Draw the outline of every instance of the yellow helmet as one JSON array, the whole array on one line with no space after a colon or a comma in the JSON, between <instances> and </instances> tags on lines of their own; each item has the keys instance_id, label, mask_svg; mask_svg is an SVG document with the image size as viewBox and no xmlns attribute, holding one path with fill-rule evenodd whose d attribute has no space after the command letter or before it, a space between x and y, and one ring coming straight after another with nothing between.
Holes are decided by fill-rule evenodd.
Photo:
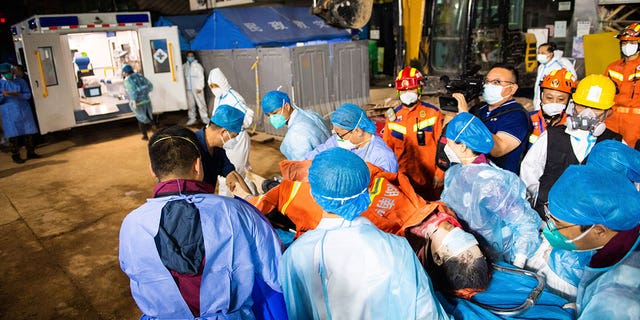
<instances>
[{"instance_id":1,"label":"yellow helmet","mask_svg":"<svg viewBox=\"0 0 640 320\"><path fill-rule=\"evenodd\" d=\"M616 87L612 80L603 75L593 74L584 78L579 82L576 90L572 97L574 102L584 106L602 110L609 110L614 104L614 99L616 92Z\"/></svg>"}]
</instances>

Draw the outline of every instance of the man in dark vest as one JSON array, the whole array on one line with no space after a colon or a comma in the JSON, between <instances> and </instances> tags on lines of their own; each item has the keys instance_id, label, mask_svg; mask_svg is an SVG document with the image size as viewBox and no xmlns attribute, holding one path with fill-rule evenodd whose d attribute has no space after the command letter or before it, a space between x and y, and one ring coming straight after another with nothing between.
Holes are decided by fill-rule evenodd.
<instances>
[{"instance_id":1,"label":"man in dark vest","mask_svg":"<svg viewBox=\"0 0 640 320\"><path fill-rule=\"evenodd\" d=\"M590 75L580 81L576 90L572 97L574 105L567 108L568 118L564 126L549 127L532 146L523 160L521 166L520 176L527 187L527 192L535 209L544 218L544 206L548 200L548 193L552 186L570 164L584 164L590 151L595 144L608 139L622 141L621 135L606 128L605 121L607 117L611 115L611 108L614 104L616 89L614 83L607 77L600 75Z\"/></svg>"}]
</instances>

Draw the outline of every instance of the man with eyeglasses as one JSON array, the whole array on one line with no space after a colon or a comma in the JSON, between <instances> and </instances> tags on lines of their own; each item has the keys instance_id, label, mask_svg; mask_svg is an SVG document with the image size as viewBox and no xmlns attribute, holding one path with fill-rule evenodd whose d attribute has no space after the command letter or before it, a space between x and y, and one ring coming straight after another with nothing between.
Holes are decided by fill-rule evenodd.
<instances>
[{"instance_id":1,"label":"man with eyeglasses","mask_svg":"<svg viewBox=\"0 0 640 320\"><path fill-rule=\"evenodd\" d=\"M593 254L580 280L576 300L578 319L640 319L640 287L637 282L640 277L640 195L631 181L623 175L594 166L589 165L583 166L571 165L562 175L550 190L547 212L548 222L542 233L554 247L579 252L591 251Z\"/></svg>"},{"instance_id":2,"label":"man with eyeglasses","mask_svg":"<svg viewBox=\"0 0 640 320\"><path fill-rule=\"evenodd\" d=\"M529 136L532 130L531 122L528 113L513 97L518 88L517 81L518 81L517 72L512 66L505 64L495 64L487 75L484 82L484 88L482 96L485 102L470 109L463 95L459 93L452 94L458 102L458 112L469 112L480 118L492 134L494 141L494 145L488 156L491 161L502 168L518 174L520 167L520 162L526 151Z\"/></svg>"}]
</instances>

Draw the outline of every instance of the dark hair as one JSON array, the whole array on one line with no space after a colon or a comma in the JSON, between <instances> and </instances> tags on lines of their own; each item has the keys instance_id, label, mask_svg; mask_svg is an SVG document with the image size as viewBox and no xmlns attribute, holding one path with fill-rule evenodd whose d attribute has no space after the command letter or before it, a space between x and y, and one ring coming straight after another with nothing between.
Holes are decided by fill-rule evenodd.
<instances>
[{"instance_id":1,"label":"dark hair","mask_svg":"<svg viewBox=\"0 0 640 320\"><path fill-rule=\"evenodd\" d=\"M189 53L192 53L195 57L196 55L195 51L191 50L187 50L189 51L186 51L185 56L188 56Z\"/></svg>"},{"instance_id":2,"label":"dark hair","mask_svg":"<svg viewBox=\"0 0 640 320\"><path fill-rule=\"evenodd\" d=\"M505 69L511 72L517 85L519 78L518 72L513 65L505 63L497 63L493 65L492 65L491 69L498 68L500 68Z\"/></svg>"},{"instance_id":3,"label":"dark hair","mask_svg":"<svg viewBox=\"0 0 640 320\"><path fill-rule=\"evenodd\" d=\"M149 140L148 149L152 169L156 176L161 180L166 176L171 174L188 177L191 171L193 164L196 159L201 157L201 150L198 144L198 140L194 132L182 126L174 126L158 130Z\"/></svg>"},{"instance_id":4,"label":"dark hair","mask_svg":"<svg viewBox=\"0 0 640 320\"><path fill-rule=\"evenodd\" d=\"M478 257L474 259L471 252L466 251L457 256L451 258L443 264L440 268L443 272L443 276L440 280L444 290L451 291L468 288L477 289L485 289L488 287L490 278L490 270L487 262L484 257Z\"/></svg>"},{"instance_id":5,"label":"dark hair","mask_svg":"<svg viewBox=\"0 0 640 320\"><path fill-rule=\"evenodd\" d=\"M557 50L557 44L553 42L548 42L540 45L539 47L548 46L548 51L552 53Z\"/></svg>"}]
</instances>

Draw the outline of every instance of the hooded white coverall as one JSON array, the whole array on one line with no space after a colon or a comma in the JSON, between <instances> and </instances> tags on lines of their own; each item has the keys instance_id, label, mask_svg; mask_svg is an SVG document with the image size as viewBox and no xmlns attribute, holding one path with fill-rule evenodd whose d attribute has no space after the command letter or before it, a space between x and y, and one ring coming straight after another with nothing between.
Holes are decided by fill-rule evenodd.
<instances>
[{"instance_id":1,"label":"hooded white coverall","mask_svg":"<svg viewBox=\"0 0 640 320\"><path fill-rule=\"evenodd\" d=\"M209 123L209 117L208 110L203 89L205 84L204 73L204 69L200 63L196 60L192 62L184 62L183 67L186 82L187 90L188 117L190 123L195 123L196 119L196 104L197 106L197 111L200 116L201 120L205 125Z\"/></svg>"}]
</instances>

